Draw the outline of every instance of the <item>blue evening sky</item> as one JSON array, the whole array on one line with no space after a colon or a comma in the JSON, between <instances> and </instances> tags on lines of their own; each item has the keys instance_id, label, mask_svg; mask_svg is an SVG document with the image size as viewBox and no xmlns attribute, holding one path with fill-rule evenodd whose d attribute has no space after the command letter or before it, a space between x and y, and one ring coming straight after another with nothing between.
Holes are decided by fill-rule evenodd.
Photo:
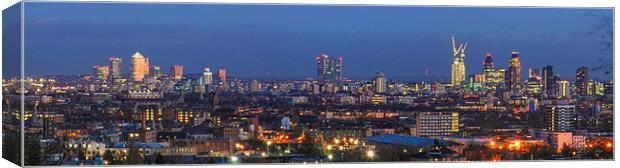
<instances>
[{"instance_id":1,"label":"blue evening sky","mask_svg":"<svg viewBox=\"0 0 620 168\"><path fill-rule=\"evenodd\" d=\"M458 42L467 41L469 45L466 51L467 75L481 71L481 63L486 52L492 53L497 67L505 68L512 50L520 51L524 78L529 67L539 68L550 63L555 67L554 71L564 79L574 79L576 68L581 66L596 67L603 61L612 61L612 51L604 49L601 37L608 28L596 29L605 21L600 18L611 18L614 10L608 9L547 8L476 8L472 7L322 6L269 5L161 4L90 3L26 3L25 8L25 41L26 69L28 75L69 74L90 74L92 65L108 65L107 58L112 55L122 57L124 62L124 72L128 72L131 54L137 50L150 59L151 65L160 65L167 74L172 64L183 64L187 73L199 73L206 65L212 69L225 68L230 76L246 78L297 78L314 77L316 72L314 57L321 52L326 52L329 56L344 56L343 76L355 78L369 78L377 72L384 72L389 79L416 80L423 76L426 68L432 76L448 79L452 58L450 36L455 35ZM609 81L612 76L600 72L592 72L593 77Z\"/></svg>"}]
</instances>

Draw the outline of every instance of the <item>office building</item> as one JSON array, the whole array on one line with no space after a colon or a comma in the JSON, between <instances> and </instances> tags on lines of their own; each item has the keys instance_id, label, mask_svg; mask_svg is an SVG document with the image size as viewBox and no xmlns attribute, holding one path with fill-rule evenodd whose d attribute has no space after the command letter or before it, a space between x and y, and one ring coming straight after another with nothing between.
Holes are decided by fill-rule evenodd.
<instances>
[{"instance_id":1,"label":"office building","mask_svg":"<svg viewBox=\"0 0 620 168\"><path fill-rule=\"evenodd\" d=\"M545 95L550 96L554 95L554 93L555 87L556 87L554 78L555 78L553 70L553 66L549 65L548 65L544 67L543 66L542 79L542 91Z\"/></svg>"},{"instance_id":2,"label":"office building","mask_svg":"<svg viewBox=\"0 0 620 168\"><path fill-rule=\"evenodd\" d=\"M508 90L510 91L514 91L519 89L520 88L521 80L521 68L520 57L519 52L514 51L516 52L512 52L512 55L510 59L509 58L508 69L506 75L506 85Z\"/></svg>"},{"instance_id":3,"label":"office building","mask_svg":"<svg viewBox=\"0 0 620 168\"><path fill-rule=\"evenodd\" d=\"M315 59L317 63L317 80L322 83L326 82L339 83L342 79L342 69L343 57L333 58L329 58L328 54L322 53L320 55L315 58Z\"/></svg>"},{"instance_id":4,"label":"office building","mask_svg":"<svg viewBox=\"0 0 620 168\"><path fill-rule=\"evenodd\" d=\"M171 69L171 74L175 80L179 80L183 79L183 65L177 65L179 64L172 66Z\"/></svg>"},{"instance_id":5,"label":"office building","mask_svg":"<svg viewBox=\"0 0 620 168\"><path fill-rule=\"evenodd\" d=\"M224 69L219 69L218 72L218 76L221 82L224 83L226 82L226 78L227 78L226 74L226 70Z\"/></svg>"},{"instance_id":6,"label":"office building","mask_svg":"<svg viewBox=\"0 0 620 168\"><path fill-rule=\"evenodd\" d=\"M421 136L449 136L457 134L459 131L459 112L420 112L416 114L416 135Z\"/></svg>"},{"instance_id":7,"label":"office building","mask_svg":"<svg viewBox=\"0 0 620 168\"><path fill-rule=\"evenodd\" d=\"M544 111L546 113L546 117L547 130L552 131L571 131L575 128L576 120L575 105L563 105L551 104L545 106Z\"/></svg>"},{"instance_id":8,"label":"office building","mask_svg":"<svg viewBox=\"0 0 620 168\"><path fill-rule=\"evenodd\" d=\"M139 52L135 52L133 56L132 54L131 61L132 59L131 66L131 72L132 78L130 78L134 81L143 81L146 76L149 75L149 60L140 53Z\"/></svg>"},{"instance_id":9,"label":"office building","mask_svg":"<svg viewBox=\"0 0 620 168\"><path fill-rule=\"evenodd\" d=\"M451 68L451 82L452 86L457 87L459 87L465 79L466 72L464 59L465 57L465 50L467 46L467 43L459 45L459 48L456 48L456 43L455 45L454 37L452 37L453 57L454 57Z\"/></svg>"},{"instance_id":10,"label":"office building","mask_svg":"<svg viewBox=\"0 0 620 168\"><path fill-rule=\"evenodd\" d=\"M111 71L110 76L111 81L114 82L115 79L119 79L122 78L122 62L121 58L119 58L115 56L112 56L109 58Z\"/></svg>"},{"instance_id":11,"label":"office building","mask_svg":"<svg viewBox=\"0 0 620 168\"><path fill-rule=\"evenodd\" d=\"M384 74L385 73L377 73L377 74L373 80L373 85L375 94L376 93L385 93L386 91L386 78Z\"/></svg>"},{"instance_id":12,"label":"office building","mask_svg":"<svg viewBox=\"0 0 620 168\"><path fill-rule=\"evenodd\" d=\"M586 67L581 67L576 70L575 93L575 95L579 96L588 94L587 93L588 87L588 68Z\"/></svg>"},{"instance_id":13,"label":"office building","mask_svg":"<svg viewBox=\"0 0 620 168\"><path fill-rule=\"evenodd\" d=\"M212 85L213 83L213 75L209 68L207 67L205 68L204 69L203 76L204 84L207 85Z\"/></svg>"}]
</instances>

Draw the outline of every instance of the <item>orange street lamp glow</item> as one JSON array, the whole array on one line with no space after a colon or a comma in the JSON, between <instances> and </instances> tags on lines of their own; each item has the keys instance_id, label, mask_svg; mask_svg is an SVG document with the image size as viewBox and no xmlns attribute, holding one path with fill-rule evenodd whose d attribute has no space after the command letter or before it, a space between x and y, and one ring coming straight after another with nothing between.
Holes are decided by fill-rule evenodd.
<instances>
[{"instance_id":1,"label":"orange street lamp glow","mask_svg":"<svg viewBox=\"0 0 620 168\"><path fill-rule=\"evenodd\" d=\"M369 158L373 158L375 155L374 151L370 150L368 152L367 150L367 155Z\"/></svg>"}]
</instances>

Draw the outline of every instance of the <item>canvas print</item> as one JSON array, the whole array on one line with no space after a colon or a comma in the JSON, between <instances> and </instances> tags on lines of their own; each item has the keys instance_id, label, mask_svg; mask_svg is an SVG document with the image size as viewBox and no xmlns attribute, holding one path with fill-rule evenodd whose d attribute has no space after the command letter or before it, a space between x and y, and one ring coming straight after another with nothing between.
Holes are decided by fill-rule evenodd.
<instances>
[{"instance_id":1,"label":"canvas print","mask_svg":"<svg viewBox=\"0 0 620 168\"><path fill-rule=\"evenodd\" d=\"M613 47L613 8L418 6L184 3L43 2L22 2L3 10L2 153L5 159L22 166L48 166L212 164L312 164L390 162L479 162L587 160L614 160Z\"/></svg>"}]
</instances>

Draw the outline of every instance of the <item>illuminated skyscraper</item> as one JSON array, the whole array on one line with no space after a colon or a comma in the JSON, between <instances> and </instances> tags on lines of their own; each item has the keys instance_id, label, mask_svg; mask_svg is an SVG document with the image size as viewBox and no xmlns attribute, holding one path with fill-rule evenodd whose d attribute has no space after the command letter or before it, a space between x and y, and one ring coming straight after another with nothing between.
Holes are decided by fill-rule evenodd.
<instances>
[{"instance_id":1,"label":"illuminated skyscraper","mask_svg":"<svg viewBox=\"0 0 620 168\"><path fill-rule=\"evenodd\" d=\"M149 74L149 60L138 52L134 52L136 53L131 57L131 70L132 80L135 81L143 81L145 77L145 76Z\"/></svg>"},{"instance_id":2,"label":"illuminated skyscraper","mask_svg":"<svg viewBox=\"0 0 620 168\"><path fill-rule=\"evenodd\" d=\"M260 92L260 85L258 81L256 80L252 80L250 86L250 91L253 92Z\"/></svg>"},{"instance_id":3,"label":"illuminated skyscraper","mask_svg":"<svg viewBox=\"0 0 620 168\"><path fill-rule=\"evenodd\" d=\"M111 79L110 81L114 82L115 79L119 79L122 78L122 62L121 58L119 58L115 56L112 56L109 58L111 70L110 79Z\"/></svg>"},{"instance_id":4,"label":"illuminated skyscraper","mask_svg":"<svg viewBox=\"0 0 620 168\"><path fill-rule=\"evenodd\" d=\"M224 69L219 69L218 72L218 77L219 77L221 82L224 83L226 82L226 78L227 78L226 74L226 70Z\"/></svg>"},{"instance_id":5,"label":"illuminated skyscraper","mask_svg":"<svg viewBox=\"0 0 620 168\"><path fill-rule=\"evenodd\" d=\"M550 88L552 88L552 90L550 92L550 97L555 98L559 97L559 89L556 89L560 86L559 85L561 79L559 75L554 75L552 80L552 84Z\"/></svg>"},{"instance_id":6,"label":"illuminated skyscraper","mask_svg":"<svg viewBox=\"0 0 620 168\"><path fill-rule=\"evenodd\" d=\"M542 84L543 88L542 89L543 93L547 95L547 96L551 96L555 94L554 93L555 87L556 87L554 78L555 78L553 71L553 66L549 65L548 65L544 67L543 66L542 79Z\"/></svg>"},{"instance_id":7,"label":"illuminated skyscraper","mask_svg":"<svg viewBox=\"0 0 620 168\"><path fill-rule=\"evenodd\" d=\"M571 90L570 81L564 80L562 80L558 82L558 97L561 98L570 98L571 92Z\"/></svg>"},{"instance_id":8,"label":"illuminated skyscraper","mask_svg":"<svg viewBox=\"0 0 620 168\"><path fill-rule=\"evenodd\" d=\"M386 78L384 74L385 73L377 73L373 81L373 85L374 87L375 93L385 93L386 89Z\"/></svg>"},{"instance_id":9,"label":"illuminated skyscraper","mask_svg":"<svg viewBox=\"0 0 620 168\"><path fill-rule=\"evenodd\" d=\"M486 73L490 72L495 70L494 63L492 57L493 56L489 53L486 53L485 58L485 59L482 63L483 67L483 71Z\"/></svg>"},{"instance_id":10,"label":"illuminated skyscraper","mask_svg":"<svg viewBox=\"0 0 620 168\"><path fill-rule=\"evenodd\" d=\"M157 79L161 76L161 67L159 66L152 66L153 70L153 76L156 80Z\"/></svg>"},{"instance_id":11,"label":"illuminated skyscraper","mask_svg":"<svg viewBox=\"0 0 620 168\"><path fill-rule=\"evenodd\" d=\"M183 77L183 65L177 65L179 64L172 66L171 69L171 73L173 76L175 80L181 80Z\"/></svg>"},{"instance_id":12,"label":"illuminated skyscraper","mask_svg":"<svg viewBox=\"0 0 620 168\"><path fill-rule=\"evenodd\" d=\"M328 58L330 57L324 53L321 53L320 55L316 57L317 65L317 80L322 83L327 81L328 82L333 82L337 83L341 81L342 79L342 69L343 57L339 57L335 59Z\"/></svg>"},{"instance_id":13,"label":"illuminated skyscraper","mask_svg":"<svg viewBox=\"0 0 620 168\"><path fill-rule=\"evenodd\" d=\"M588 68L586 67L579 67L576 72L576 76L575 89L576 95L585 95L587 94L588 84Z\"/></svg>"},{"instance_id":14,"label":"illuminated skyscraper","mask_svg":"<svg viewBox=\"0 0 620 168\"><path fill-rule=\"evenodd\" d=\"M483 83L485 83L485 88L490 90L494 90L500 85L505 82L504 81L506 69L495 69L494 64L491 53L487 53L485 56L485 61L482 63L483 67L483 72L484 78Z\"/></svg>"},{"instance_id":15,"label":"illuminated skyscraper","mask_svg":"<svg viewBox=\"0 0 620 168\"><path fill-rule=\"evenodd\" d=\"M541 76L541 72L539 68L530 68L529 71L528 75L530 75L527 77L532 78L536 80L539 81L542 79Z\"/></svg>"},{"instance_id":16,"label":"illuminated skyscraper","mask_svg":"<svg viewBox=\"0 0 620 168\"><path fill-rule=\"evenodd\" d=\"M508 66L509 67L506 74L506 83L508 90L512 91L516 90L520 88L521 80L521 68L519 52L514 51L516 52L512 52L512 55L509 61Z\"/></svg>"},{"instance_id":17,"label":"illuminated skyscraper","mask_svg":"<svg viewBox=\"0 0 620 168\"><path fill-rule=\"evenodd\" d=\"M95 65L97 66L93 66L93 77L97 83L102 83L106 81L108 79L109 75L109 66L101 66Z\"/></svg>"},{"instance_id":18,"label":"illuminated skyscraper","mask_svg":"<svg viewBox=\"0 0 620 168\"><path fill-rule=\"evenodd\" d=\"M213 83L213 79L212 75L213 75L209 68L207 66L204 70L203 75L204 84L207 85L212 85Z\"/></svg>"},{"instance_id":19,"label":"illuminated skyscraper","mask_svg":"<svg viewBox=\"0 0 620 168\"><path fill-rule=\"evenodd\" d=\"M460 86L460 85L465 79L465 75L466 73L465 68L465 64L464 60L465 56L465 50L467 46L467 43L463 44L460 44L458 50L456 47L455 41L453 36L452 35L453 56L454 58L451 69L451 84L456 87Z\"/></svg>"}]
</instances>

